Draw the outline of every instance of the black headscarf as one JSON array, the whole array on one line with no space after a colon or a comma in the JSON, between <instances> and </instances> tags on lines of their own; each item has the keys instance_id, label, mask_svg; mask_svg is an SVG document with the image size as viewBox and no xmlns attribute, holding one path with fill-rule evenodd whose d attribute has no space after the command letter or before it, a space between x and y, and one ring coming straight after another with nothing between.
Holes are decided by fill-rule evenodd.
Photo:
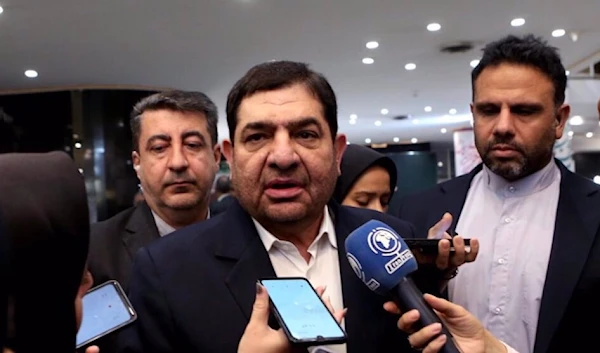
<instances>
[{"instance_id":1,"label":"black headscarf","mask_svg":"<svg viewBox=\"0 0 600 353\"><path fill-rule=\"evenodd\" d=\"M341 161L341 174L337 181L333 199L342 204L342 202L355 183L365 171L374 166L380 166L386 169L390 176L390 182L391 196L394 193L397 180L397 171L394 162L388 157L370 148L359 145L352 144L347 146Z\"/></svg>"},{"instance_id":2,"label":"black headscarf","mask_svg":"<svg viewBox=\"0 0 600 353\"><path fill-rule=\"evenodd\" d=\"M0 154L0 212L5 232L8 236L9 252L8 283L3 282L2 286L10 295L12 312L10 346L17 352L51 351L56 352L75 352L76 328L74 301L80 286L87 257L89 240L89 217L85 187L82 176L69 156L61 152L43 154ZM5 315L0 320L7 322Z\"/></svg>"}]
</instances>

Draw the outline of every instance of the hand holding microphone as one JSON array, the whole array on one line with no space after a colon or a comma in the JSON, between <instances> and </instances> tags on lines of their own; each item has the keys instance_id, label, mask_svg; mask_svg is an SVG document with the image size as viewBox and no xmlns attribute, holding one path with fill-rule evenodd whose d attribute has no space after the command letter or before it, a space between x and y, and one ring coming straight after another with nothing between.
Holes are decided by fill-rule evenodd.
<instances>
[{"instance_id":1,"label":"hand holding microphone","mask_svg":"<svg viewBox=\"0 0 600 353\"><path fill-rule=\"evenodd\" d=\"M401 311L406 312L415 309L420 313L417 326L418 329L434 324L439 324L440 332L434 336L446 335L447 339L439 351L443 353L457 353L461 352L456 346L450 333L428 303L424 300L423 295L413 282L409 275L417 270L418 266L414 256L402 238L387 225L377 220L371 220L360 227L350 234L345 242L347 257L355 273L365 284L370 289L382 295L390 295Z\"/></svg>"}]
</instances>

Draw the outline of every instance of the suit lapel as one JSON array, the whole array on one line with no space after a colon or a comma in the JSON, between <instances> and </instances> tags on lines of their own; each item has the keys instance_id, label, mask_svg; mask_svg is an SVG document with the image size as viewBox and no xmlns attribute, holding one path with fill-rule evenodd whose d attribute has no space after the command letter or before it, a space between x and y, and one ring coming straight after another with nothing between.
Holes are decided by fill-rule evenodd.
<instances>
[{"instance_id":1,"label":"suit lapel","mask_svg":"<svg viewBox=\"0 0 600 353\"><path fill-rule=\"evenodd\" d=\"M600 212L597 207L598 190L590 183L568 171L558 162L562 175L553 241L541 303L534 352L539 353L546 352L554 334L560 322L585 265L599 226Z\"/></svg>"},{"instance_id":2,"label":"suit lapel","mask_svg":"<svg viewBox=\"0 0 600 353\"><path fill-rule=\"evenodd\" d=\"M275 273L266 250L249 215L245 212L236 200L230 206L221 219L222 234L227 235L218 239L215 250L215 256L221 260L233 262L233 266L226 278L225 283L234 298L248 320L251 314L256 291L256 281L261 278L275 277Z\"/></svg>"},{"instance_id":3,"label":"suit lapel","mask_svg":"<svg viewBox=\"0 0 600 353\"><path fill-rule=\"evenodd\" d=\"M437 223L446 211L451 214L453 218L452 223L448 231L451 234L456 234L456 227L459 219L472 181L476 174L482 170L482 165L480 164L472 170L469 174L459 177L451 182L440 185L440 190L443 195L442 202L432 205L434 212L430 212L428 222L429 227Z\"/></svg>"},{"instance_id":4,"label":"suit lapel","mask_svg":"<svg viewBox=\"0 0 600 353\"><path fill-rule=\"evenodd\" d=\"M131 260L133 260L138 250L142 247L147 245L154 240L159 239L160 236L150 209L144 201L134 210L126 225L122 240Z\"/></svg>"},{"instance_id":5,"label":"suit lapel","mask_svg":"<svg viewBox=\"0 0 600 353\"><path fill-rule=\"evenodd\" d=\"M372 342L374 338L383 333L384 329L385 323L378 314L382 309L382 297L369 290L357 276L346 259L345 241L348 235L354 230L362 225L350 216L344 209L334 202L330 202L329 205L335 226L342 287L342 293L345 307L349 309L345 321L345 331L347 332L348 340L347 348L349 353L360 352L367 352L373 348L368 346L368 342Z\"/></svg>"}]
</instances>

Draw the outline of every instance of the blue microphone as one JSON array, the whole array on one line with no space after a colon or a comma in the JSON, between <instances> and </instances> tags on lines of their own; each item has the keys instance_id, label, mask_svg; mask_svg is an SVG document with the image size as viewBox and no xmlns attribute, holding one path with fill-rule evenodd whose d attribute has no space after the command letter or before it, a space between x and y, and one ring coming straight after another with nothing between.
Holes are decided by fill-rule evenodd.
<instances>
[{"instance_id":1,"label":"blue microphone","mask_svg":"<svg viewBox=\"0 0 600 353\"><path fill-rule=\"evenodd\" d=\"M349 263L356 274L365 284L371 290L381 295L390 295L403 313L415 309L419 311L420 317L417 329L436 323L442 324L442 334L447 335L447 340L440 352L445 353L461 353L452 340L451 334L423 297L423 293L418 289L409 275L417 270L418 266L416 259L402 238L390 227L382 222L375 220L371 220L362 225L350 234L345 241L346 253Z\"/></svg>"}]
</instances>

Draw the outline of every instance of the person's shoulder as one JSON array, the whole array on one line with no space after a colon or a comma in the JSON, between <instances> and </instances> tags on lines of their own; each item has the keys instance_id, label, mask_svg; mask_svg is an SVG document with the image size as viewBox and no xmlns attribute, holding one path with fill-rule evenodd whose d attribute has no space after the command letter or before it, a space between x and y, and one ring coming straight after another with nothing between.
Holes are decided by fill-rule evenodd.
<instances>
[{"instance_id":1,"label":"person's shoulder","mask_svg":"<svg viewBox=\"0 0 600 353\"><path fill-rule=\"evenodd\" d=\"M414 228L412 224L392 215L368 209L345 206L341 206L340 211L346 213L348 217L359 223L359 226L371 220L377 220L393 228L398 232L402 234L413 233Z\"/></svg>"},{"instance_id":2,"label":"person's shoulder","mask_svg":"<svg viewBox=\"0 0 600 353\"><path fill-rule=\"evenodd\" d=\"M199 249L207 250L214 241L215 238L221 236L221 233L219 225L222 220L222 213L206 220L201 221L179 229L146 246L146 250L153 258L171 261L175 258L188 254L197 255L195 252Z\"/></svg>"},{"instance_id":3,"label":"person's shoulder","mask_svg":"<svg viewBox=\"0 0 600 353\"><path fill-rule=\"evenodd\" d=\"M115 215L105 220L97 222L91 224L90 229L92 237L101 236L110 232L111 234L117 230L124 229L126 225L135 211L137 210L139 206L134 206L122 211Z\"/></svg>"}]
</instances>

